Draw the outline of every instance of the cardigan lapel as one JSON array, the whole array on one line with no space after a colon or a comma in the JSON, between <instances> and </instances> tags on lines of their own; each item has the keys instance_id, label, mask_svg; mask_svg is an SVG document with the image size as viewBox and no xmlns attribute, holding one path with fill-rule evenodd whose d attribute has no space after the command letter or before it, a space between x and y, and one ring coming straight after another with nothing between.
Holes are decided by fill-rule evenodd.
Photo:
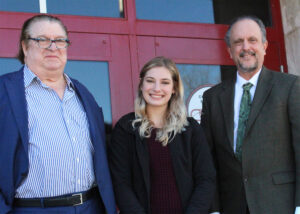
<instances>
[{"instance_id":1,"label":"cardigan lapel","mask_svg":"<svg viewBox=\"0 0 300 214\"><path fill-rule=\"evenodd\" d=\"M171 158L172 165L174 173L175 178L178 185L178 190L181 197L182 198L184 198L185 189L185 185L180 185L180 178L182 171L182 170L179 166L181 165L181 161L179 157L183 155L181 154L184 153L182 145L183 143L187 143L189 142L184 142L183 133L179 133L181 134L176 134L176 135L172 140L172 141L168 143L169 150Z\"/></svg>"},{"instance_id":2,"label":"cardigan lapel","mask_svg":"<svg viewBox=\"0 0 300 214\"><path fill-rule=\"evenodd\" d=\"M141 139L140 135L139 134L138 129L135 129L135 131L136 145L135 143L138 158L140 163L144 179L146 186L148 197L150 200L150 172L149 159L149 155L147 145L147 139L145 138Z\"/></svg>"},{"instance_id":3,"label":"cardigan lapel","mask_svg":"<svg viewBox=\"0 0 300 214\"><path fill-rule=\"evenodd\" d=\"M29 140L28 135L28 119L27 104L25 94L24 77L23 66L19 71L14 73L15 74L11 76L11 78L4 82L7 90L8 97L11 104L12 110L15 117L18 128L19 129L22 141L26 155L28 155L28 144Z\"/></svg>"}]
</instances>

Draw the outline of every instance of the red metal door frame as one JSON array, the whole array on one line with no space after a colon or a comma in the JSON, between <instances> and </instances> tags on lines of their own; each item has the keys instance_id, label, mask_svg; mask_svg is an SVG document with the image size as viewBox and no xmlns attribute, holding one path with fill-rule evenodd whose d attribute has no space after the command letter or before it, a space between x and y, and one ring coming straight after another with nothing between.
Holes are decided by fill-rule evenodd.
<instances>
[{"instance_id":1,"label":"red metal door frame","mask_svg":"<svg viewBox=\"0 0 300 214\"><path fill-rule=\"evenodd\" d=\"M108 18L62 15L59 16L67 26L73 43L69 51L69 59L78 60L86 60L107 61L109 65L111 92L112 116L114 124L121 115L133 110L133 101L138 79L139 71L145 62L151 58L158 55L165 55L170 57L178 63L201 64L216 64L231 65L233 64L226 52L223 40L228 25L169 22L141 20L136 19L135 1L131 0L124 0L124 10L125 18ZM282 65L287 73L287 65L279 0L270 0L273 25L267 29L269 45L265 62L266 66L277 70ZM20 30L24 20L34 15L30 13L8 12L0 12L0 38L1 44L0 53L0 57L16 57L18 39Z\"/></svg>"},{"instance_id":2,"label":"red metal door frame","mask_svg":"<svg viewBox=\"0 0 300 214\"><path fill-rule=\"evenodd\" d=\"M201 64L211 64L234 65L226 51L226 47L223 39L228 26L219 24L184 23L176 22L137 20L135 10L135 2L128 0L126 6L128 17L129 32L131 37L130 41L132 69L134 86L137 86L139 71L145 62L154 56L163 55L170 57L178 63ZM273 27L267 27L267 37L269 44L265 61L265 65L271 69L279 71L283 65L284 72L288 72L282 24L280 4L279 0L270 0L270 5ZM191 48L186 48L187 44Z\"/></svg>"}]
</instances>

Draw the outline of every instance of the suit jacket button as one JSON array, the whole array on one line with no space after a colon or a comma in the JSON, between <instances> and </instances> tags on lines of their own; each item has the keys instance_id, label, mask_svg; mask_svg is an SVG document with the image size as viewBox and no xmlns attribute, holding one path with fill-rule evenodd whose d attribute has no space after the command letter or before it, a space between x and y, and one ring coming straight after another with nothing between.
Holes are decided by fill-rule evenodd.
<instances>
[{"instance_id":1,"label":"suit jacket button","mask_svg":"<svg viewBox=\"0 0 300 214\"><path fill-rule=\"evenodd\" d=\"M248 182L248 178L246 177L244 177L244 181L245 183Z\"/></svg>"}]
</instances>

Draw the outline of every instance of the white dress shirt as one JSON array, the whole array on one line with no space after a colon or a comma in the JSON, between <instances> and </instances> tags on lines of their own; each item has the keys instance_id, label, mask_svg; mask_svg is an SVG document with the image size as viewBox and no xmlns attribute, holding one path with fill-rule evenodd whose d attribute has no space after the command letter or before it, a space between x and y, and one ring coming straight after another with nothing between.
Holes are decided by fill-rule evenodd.
<instances>
[{"instance_id":1,"label":"white dress shirt","mask_svg":"<svg viewBox=\"0 0 300 214\"><path fill-rule=\"evenodd\" d=\"M71 80L66 74L65 77L67 83L62 101L55 91L46 85L25 65L24 70L24 78L25 94L27 103L29 140L28 147L29 171L27 177L23 180L21 185L17 188L15 198L38 198L58 196L66 194L85 191L91 188L95 181L93 162L94 149L90 137L88 120L84 109L78 96L75 91Z\"/></svg>"},{"instance_id":2,"label":"white dress shirt","mask_svg":"<svg viewBox=\"0 0 300 214\"><path fill-rule=\"evenodd\" d=\"M235 152L236 148L236 142L238 126L239 117L240 105L241 100L243 92L243 86L244 84L249 82L253 85L250 90L251 97L251 101L252 103L255 92L258 80L258 78L261 72L261 70L258 71L250 80L246 80L237 73L237 76L235 86L234 108L234 143L233 148Z\"/></svg>"}]
</instances>

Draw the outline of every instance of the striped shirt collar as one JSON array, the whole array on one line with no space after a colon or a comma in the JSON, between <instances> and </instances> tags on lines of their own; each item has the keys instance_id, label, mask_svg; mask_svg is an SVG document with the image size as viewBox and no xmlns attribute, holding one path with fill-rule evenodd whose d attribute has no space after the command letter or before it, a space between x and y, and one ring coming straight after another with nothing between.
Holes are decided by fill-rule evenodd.
<instances>
[{"instance_id":1,"label":"striped shirt collar","mask_svg":"<svg viewBox=\"0 0 300 214\"><path fill-rule=\"evenodd\" d=\"M25 63L24 67L23 72L24 70L24 84L25 88L29 87L30 86L32 82L36 81L40 84L45 88L50 88L42 82L28 67ZM64 72L64 77L66 81L68 90L72 90L71 91L75 89L74 85L69 77Z\"/></svg>"}]
</instances>

